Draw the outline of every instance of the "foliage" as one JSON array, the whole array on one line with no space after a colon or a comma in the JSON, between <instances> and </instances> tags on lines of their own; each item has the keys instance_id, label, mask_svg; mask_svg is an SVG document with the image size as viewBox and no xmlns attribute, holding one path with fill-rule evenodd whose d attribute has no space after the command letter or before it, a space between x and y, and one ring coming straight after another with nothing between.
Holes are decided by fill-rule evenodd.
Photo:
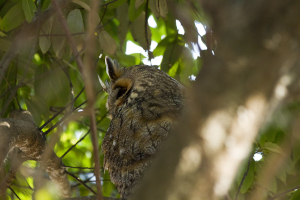
<instances>
[{"instance_id":1,"label":"foliage","mask_svg":"<svg viewBox=\"0 0 300 200\"><path fill-rule=\"evenodd\" d=\"M198 42L206 42L211 33L208 28L208 21L197 1L185 1L177 0L172 2L164 0L108 0L103 2L97 13L93 18L98 26L94 28L96 42L95 50L98 55L103 55L98 61L95 55L95 73L100 76L102 80L108 78L105 72L104 58L106 55L118 60L121 65L126 67L143 63L145 56L137 53L128 55L124 53L129 41L143 48L147 53L147 58L154 59L163 56L159 68L188 87L194 82L190 80L191 75L197 76L205 57L213 52L197 47ZM75 108L74 113L80 113L85 107L86 95L80 92L84 86L82 75L77 66L69 44L59 19L55 14L43 22L35 38L28 38L23 44L17 55L10 64L0 85L0 113L2 118L7 117L10 111L18 108L18 101L22 109L28 109L33 115L36 125L40 127L56 113L63 108L68 107L42 130L47 131L67 115L70 107ZM292 128L299 113L299 102L290 102L276 112L260 132L253 146L253 150L240 169L229 193L233 200L238 192L238 200L247 199L254 190L261 189L267 198L300 185L298 178L300 172L299 163L300 157L299 136L293 132ZM0 2L0 59L5 55L11 46L14 37L26 23L31 23L43 12L53 6L50 0L8 0ZM62 159L64 165L69 166L67 170L86 182L92 189L96 190L95 179L92 168L94 167L93 154L89 133L86 138L81 141L69 152ZM74 0L62 9L69 29L74 38L79 54L82 58L86 54L85 38L88 25L88 15L91 9L89 0ZM26 161L22 166L11 188L22 199L30 199L33 194L38 200L40 195L52 199L56 198L51 186L51 182L37 191L33 191L37 183L34 178L34 173L29 173L34 169L39 168L39 164L34 161ZM82 116L63 125L63 132L54 149L55 153L60 157L89 131L89 121L86 116ZM97 93L95 107L99 141L99 150L110 121L106 116L106 96L98 82L94 82ZM119 197L114 186L109 180L109 175L102 170L103 196ZM74 196L89 196L91 192L73 178L69 177ZM205 35L199 37L195 23L203 23L207 29ZM279 162L273 176L269 175L268 171L270 163L275 161ZM288 192L284 199L296 199L299 195L299 190ZM180 34L176 25L176 19L180 22L185 30L185 34ZM150 27L147 22L150 17L154 17L157 27ZM263 159L256 161L252 158L254 154L261 154ZM7 198L15 199L15 195L8 188ZM47 134L47 141L51 140L57 129ZM293 140L293 148L286 145L288 140ZM151 41L157 42L155 49L150 48ZM207 47L216 53L218 49L213 46ZM200 51L201 55L193 57L193 53ZM79 95L72 105L71 103L77 95ZM82 169L75 167L84 167L92 169ZM291 153L285 154L290 147ZM103 154L100 159L102 167ZM179 7L182 12L177 12Z\"/></svg>"}]
</instances>

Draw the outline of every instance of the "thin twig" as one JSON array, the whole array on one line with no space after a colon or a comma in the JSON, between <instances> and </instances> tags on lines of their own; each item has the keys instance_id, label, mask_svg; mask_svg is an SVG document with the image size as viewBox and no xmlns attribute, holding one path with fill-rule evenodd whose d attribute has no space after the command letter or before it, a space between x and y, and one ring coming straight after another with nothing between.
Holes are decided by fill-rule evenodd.
<instances>
[{"instance_id":1,"label":"thin twig","mask_svg":"<svg viewBox=\"0 0 300 200\"><path fill-rule=\"evenodd\" d=\"M118 0L114 0L114 1L109 2L102 5L99 6L101 7L108 6L108 5L113 3L117 1Z\"/></svg>"},{"instance_id":2,"label":"thin twig","mask_svg":"<svg viewBox=\"0 0 300 200\"><path fill-rule=\"evenodd\" d=\"M11 93L14 97L17 103L20 110L22 109L20 105L18 100L17 100L16 96L13 92L11 87L9 83L5 77L3 77L6 82L8 86L11 91Z\"/></svg>"},{"instance_id":3,"label":"thin twig","mask_svg":"<svg viewBox=\"0 0 300 200\"><path fill-rule=\"evenodd\" d=\"M66 172L66 173L75 179L79 182L94 194L97 195L97 193L91 188L87 185L84 183L86 182L84 182L77 177L73 174L67 171Z\"/></svg>"},{"instance_id":4,"label":"thin twig","mask_svg":"<svg viewBox=\"0 0 300 200\"><path fill-rule=\"evenodd\" d=\"M73 145L59 158L61 159L70 151L80 142L89 134L91 130L88 130L86 134L81 138Z\"/></svg>"},{"instance_id":5,"label":"thin twig","mask_svg":"<svg viewBox=\"0 0 300 200\"><path fill-rule=\"evenodd\" d=\"M84 183L89 182L89 180L93 178L94 176L95 175L92 176L88 178L84 181L83 180ZM77 184L70 187L72 187L72 188L76 187L80 185L80 183Z\"/></svg>"},{"instance_id":6,"label":"thin twig","mask_svg":"<svg viewBox=\"0 0 300 200\"><path fill-rule=\"evenodd\" d=\"M148 39L148 35L147 31L148 25L148 8L149 0L146 0L145 13L145 37L147 46L148 56L149 61L150 59L150 54L149 50L150 52L150 47Z\"/></svg>"},{"instance_id":7,"label":"thin twig","mask_svg":"<svg viewBox=\"0 0 300 200\"><path fill-rule=\"evenodd\" d=\"M18 199L21 200L19 197L9 185L9 188Z\"/></svg>"},{"instance_id":8,"label":"thin twig","mask_svg":"<svg viewBox=\"0 0 300 200\"><path fill-rule=\"evenodd\" d=\"M287 194L288 193L300 188L300 185L296 186L283 192L272 197L267 200L276 200L274 199L279 198Z\"/></svg>"},{"instance_id":9,"label":"thin twig","mask_svg":"<svg viewBox=\"0 0 300 200\"><path fill-rule=\"evenodd\" d=\"M84 90L84 86L81 91L79 93L73 100L72 102L68 103L66 107L63 108L52 117L43 124L39 129L40 130L41 130L49 123L60 114L66 109L69 105L74 103ZM73 109L76 110L78 109Z\"/></svg>"},{"instance_id":10,"label":"thin twig","mask_svg":"<svg viewBox=\"0 0 300 200\"><path fill-rule=\"evenodd\" d=\"M73 110L74 105L74 90L71 78L70 77L69 73L67 69L67 68L64 63L61 64L56 58L55 61L58 65L62 65L61 68L67 77L69 81L70 90L71 102L73 102L71 105L70 111L71 110Z\"/></svg>"},{"instance_id":11,"label":"thin twig","mask_svg":"<svg viewBox=\"0 0 300 200\"><path fill-rule=\"evenodd\" d=\"M99 26L101 26L102 22L106 12L107 8L107 6L105 6L103 13L103 14L98 25Z\"/></svg>"},{"instance_id":12,"label":"thin twig","mask_svg":"<svg viewBox=\"0 0 300 200\"><path fill-rule=\"evenodd\" d=\"M64 30L65 34L67 38L72 51L74 57L76 57L76 62L79 69L82 74L83 66L83 64L81 58L82 57L76 56L78 53L77 48L75 44L75 41L71 34L70 30L68 28L66 20L63 14L59 4L57 0L51 0L52 3L54 8L58 15L59 20Z\"/></svg>"},{"instance_id":13,"label":"thin twig","mask_svg":"<svg viewBox=\"0 0 300 200\"><path fill-rule=\"evenodd\" d=\"M87 133L81 138L79 139L81 140L79 140L66 151L60 158L61 159L71 150L80 142L90 133L90 128ZM106 112L97 123L98 124L104 119L107 114Z\"/></svg>"},{"instance_id":14,"label":"thin twig","mask_svg":"<svg viewBox=\"0 0 300 200\"><path fill-rule=\"evenodd\" d=\"M244 181L248 173L250 165L251 157L252 159L252 154L251 154L248 161L247 168L246 172L244 174L240 184L238 190L236 194L235 200L237 200L238 196Z\"/></svg>"},{"instance_id":15,"label":"thin twig","mask_svg":"<svg viewBox=\"0 0 300 200\"><path fill-rule=\"evenodd\" d=\"M84 167L77 167L69 166L65 166L63 167L69 168L82 169L89 169L94 170L94 168Z\"/></svg>"}]
</instances>

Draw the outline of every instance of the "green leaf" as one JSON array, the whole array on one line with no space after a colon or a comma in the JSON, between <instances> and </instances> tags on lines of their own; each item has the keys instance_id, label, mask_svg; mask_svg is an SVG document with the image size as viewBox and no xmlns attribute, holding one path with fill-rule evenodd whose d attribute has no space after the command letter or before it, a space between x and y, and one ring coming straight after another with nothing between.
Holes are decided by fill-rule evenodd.
<instances>
[{"instance_id":1,"label":"green leaf","mask_svg":"<svg viewBox=\"0 0 300 200\"><path fill-rule=\"evenodd\" d=\"M36 6L33 0L22 0L22 6L27 22L31 22L35 14L35 13L37 10Z\"/></svg>"},{"instance_id":2,"label":"green leaf","mask_svg":"<svg viewBox=\"0 0 300 200\"><path fill-rule=\"evenodd\" d=\"M128 16L128 10L129 6L128 3L124 3L124 4L117 8L117 20L118 18L120 25L119 23L118 30L118 37L120 41L120 47L122 47L123 43L123 42L125 39L129 28L129 24L130 22Z\"/></svg>"},{"instance_id":3,"label":"green leaf","mask_svg":"<svg viewBox=\"0 0 300 200\"><path fill-rule=\"evenodd\" d=\"M151 42L151 31L148 25L147 28L147 39L146 41L145 23L145 14L143 11L138 18L133 22L132 23L130 29L131 27L131 32L133 37L135 41L137 41L144 50L147 50L148 48L147 44L148 45L150 46ZM148 43L147 41L148 39Z\"/></svg>"},{"instance_id":4,"label":"green leaf","mask_svg":"<svg viewBox=\"0 0 300 200\"><path fill-rule=\"evenodd\" d=\"M281 148L281 147L274 143L270 142L266 142L263 147L265 149L269 150L270 152L283 154L283 152Z\"/></svg>"},{"instance_id":5,"label":"green leaf","mask_svg":"<svg viewBox=\"0 0 300 200\"><path fill-rule=\"evenodd\" d=\"M11 41L4 39L0 39L0 51L2 51L6 52L9 48L11 44Z\"/></svg>"},{"instance_id":6,"label":"green leaf","mask_svg":"<svg viewBox=\"0 0 300 200\"><path fill-rule=\"evenodd\" d=\"M79 9L74 9L68 14L67 18L67 22L69 29L72 34L81 33L85 32L84 31L84 27L82 15ZM80 35L75 35L74 37L76 44L77 45L78 45L82 42L83 38L83 34L78 34Z\"/></svg>"},{"instance_id":7,"label":"green leaf","mask_svg":"<svg viewBox=\"0 0 300 200\"><path fill-rule=\"evenodd\" d=\"M298 189L298 190L294 192L291 199L289 200L299 200L300 198L300 189Z\"/></svg>"},{"instance_id":8,"label":"green leaf","mask_svg":"<svg viewBox=\"0 0 300 200\"><path fill-rule=\"evenodd\" d=\"M91 11L91 9L89 5L82 1L78 0L72 0L72 2L77 4L81 6L83 8L88 11Z\"/></svg>"},{"instance_id":9,"label":"green leaf","mask_svg":"<svg viewBox=\"0 0 300 200\"><path fill-rule=\"evenodd\" d=\"M135 8L138 9L140 5L144 3L145 0L136 0L135 3Z\"/></svg>"},{"instance_id":10,"label":"green leaf","mask_svg":"<svg viewBox=\"0 0 300 200\"><path fill-rule=\"evenodd\" d=\"M168 46L164 53L163 59L161 65L161 70L168 72L169 70L176 62L180 57L181 54L183 50L183 46L180 45L175 41L173 44Z\"/></svg>"},{"instance_id":11,"label":"green leaf","mask_svg":"<svg viewBox=\"0 0 300 200\"><path fill-rule=\"evenodd\" d=\"M276 177L284 183L286 184L286 173L284 168L282 169L281 169L277 172Z\"/></svg>"},{"instance_id":12,"label":"green leaf","mask_svg":"<svg viewBox=\"0 0 300 200\"><path fill-rule=\"evenodd\" d=\"M5 76L5 80L3 77L1 84L0 85L0 93L2 97L0 99L0 110L2 111L3 108L6 108L6 113L5 111L4 116L7 114L8 114L9 110L11 110L14 104L16 103L15 100L11 101L8 105L7 103L9 102L8 99L10 99L11 93L11 89L15 88L16 84L15 78L17 70L17 68L15 64L11 63L10 66L6 72L4 78ZM0 116L0 117L4 117L3 116Z\"/></svg>"},{"instance_id":13,"label":"green leaf","mask_svg":"<svg viewBox=\"0 0 300 200\"><path fill-rule=\"evenodd\" d=\"M118 61L120 61L119 63L123 66L131 66L139 64L137 61L136 57L135 56L131 54L132 55L126 55L125 53L118 51L117 50L116 54Z\"/></svg>"},{"instance_id":14,"label":"green leaf","mask_svg":"<svg viewBox=\"0 0 300 200\"><path fill-rule=\"evenodd\" d=\"M275 194L277 193L277 183L276 178L271 179L270 181L266 186L268 190Z\"/></svg>"},{"instance_id":15,"label":"green leaf","mask_svg":"<svg viewBox=\"0 0 300 200\"><path fill-rule=\"evenodd\" d=\"M243 194L246 193L251 186L253 182L254 178L255 168L255 161L252 159L251 159L249 164L249 168L248 172L247 172L248 164L248 159L244 160L244 161L242 165L243 167L238 171L237 176L237 180L238 188L241 184L241 190L239 191ZM244 180L242 186L241 183L244 177ZM245 175L246 171L247 173L246 177Z\"/></svg>"},{"instance_id":16,"label":"green leaf","mask_svg":"<svg viewBox=\"0 0 300 200\"><path fill-rule=\"evenodd\" d=\"M108 6L108 9L113 9L117 8L123 4L124 3L128 1L126 0L119 0L115 1L115 0L111 0L105 3L108 3L106 4L110 3ZM113 1L115 2L111 3L109 2L112 2Z\"/></svg>"},{"instance_id":17,"label":"green leaf","mask_svg":"<svg viewBox=\"0 0 300 200\"><path fill-rule=\"evenodd\" d=\"M102 30L99 34L99 40L101 47L104 51L105 53L110 55L115 54L116 50L117 50L117 46L115 40L104 30Z\"/></svg>"},{"instance_id":18,"label":"green leaf","mask_svg":"<svg viewBox=\"0 0 300 200\"><path fill-rule=\"evenodd\" d=\"M295 140L295 144L297 145L293 145L293 159L295 162L299 161L300 155L300 145L299 144L300 140L298 138L296 142Z\"/></svg>"},{"instance_id":19,"label":"green leaf","mask_svg":"<svg viewBox=\"0 0 300 200\"><path fill-rule=\"evenodd\" d=\"M155 49L154 48L153 54L155 57L158 56L163 55L167 47L173 43L176 38L177 34L173 34L169 35L165 38L159 42Z\"/></svg>"},{"instance_id":20,"label":"green leaf","mask_svg":"<svg viewBox=\"0 0 300 200\"><path fill-rule=\"evenodd\" d=\"M62 52L64 49L65 44L66 40L66 37L65 37L63 28L58 18L59 17L54 17L53 25L52 30L52 46L55 53L58 58L61 58L62 56Z\"/></svg>"},{"instance_id":21,"label":"green leaf","mask_svg":"<svg viewBox=\"0 0 300 200\"><path fill-rule=\"evenodd\" d=\"M132 22L136 20L140 15L143 11L144 10L144 6L140 6L137 10L135 7L135 4L136 0L130 0L128 15L130 21Z\"/></svg>"},{"instance_id":22,"label":"green leaf","mask_svg":"<svg viewBox=\"0 0 300 200\"><path fill-rule=\"evenodd\" d=\"M22 23L25 21L25 16L22 7L22 2L20 2L15 5L8 11L0 22L0 29L6 32L11 30L17 27Z\"/></svg>"},{"instance_id":23,"label":"green leaf","mask_svg":"<svg viewBox=\"0 0 300 200\"><path fill-rule=\"evenodd\" d=\"M188 77L192 74L193 68L194 67L196 66L196 62L193 58L191 51L188 48L184 47L183 48L183 49L181 57L182 63L181 68L180 81L185 85L187 85L189 81Z\"/></svg>"},{"instance_id":24,"label":"green leaf","mask_svg":"<svg viewBox=\"0 0 300 200\"><path fill-rule=\"evenodd\" d=\"M42 11L44 11L46 9L50 6L51 0L44 0L42 6Z\"/></svg>"},{"instance_id":25,"label":"green leaf","mask_svg":"<svg viewBox=\"0 0 300 200\"><path fill-rule=\"evenodd\" d=\"M0 37L3 37L8 36L6 34L1 31L0 32Z\"/></svg>"},{"instance_id":26,"label":"green leaf","mask_svg":"<svg viewBox=\"0 0 300 200\"><path fill-rule=\"evenodd\" d=\"M283 164L283 168L285 169L286 173L293 175L297 174L296 173L295 168L295 161L294 163L290 157L287 157L285 162Z\"/></svg>"},{"instance_id":27,"label":"green leaf","mask_svg":"<svg viewBox=\"0 0 300 200\"><path fill-rule=\"evenodd\" d=\"M36 71L35 78L34 86L35 94L40 98L44 99L47 103L48 106L62 107L66 105L69 101L70 97L70 91L69 82L67 77L63 71L60 68L56 67L51 68L51 70L46 67L48 66L40 65Z\"/></svg>"},{"instance_id":28,"label":"green leaf","mask_svg":"<svg viewBox=\"0 0 300 200\"><path fill-rule=\"evenodd\" d=\"M167 16L168 10L167 4L166 0L156 0L156 8L159 13L161 17L165 18Z\"/></svg>"},{"instance_id":29,"label":"green leaf","mask_svg":"<svg viewBox=\"0 0 300 200\"><path fill-rule=\"evenodd\" d=\"M51 45L52 39L51 41L51 36L50 36L52 31L53 23L53 17L50 17L43 25L40 32L40 35L50 35L48 36L43 36L39 37L39 45L43 54L45 54L49 49Z\"/></svg>"},{"instance_id":30,"label":"green leaf","mask_svg":"<svg viewBox=\"0 0 300 200\"><path fill-rule=\"evenodd\" d=\"M269 142L274 142L276 136L277 130L277 128L273 126L271 126L266 132L265 134L268 141Z\"/></svg>"},{"instance_id":31,"label":"green leaf","mask_svg":"<svg viewBox=\"0 0 300 200\"><path fill-rule=\"evenodd\" d=\"M159 18L160 15L158 9L157 11L156 2L158 0L149 0L149 7L152 12L153 15L157 18Z\"/></svg>"}]
</instances>

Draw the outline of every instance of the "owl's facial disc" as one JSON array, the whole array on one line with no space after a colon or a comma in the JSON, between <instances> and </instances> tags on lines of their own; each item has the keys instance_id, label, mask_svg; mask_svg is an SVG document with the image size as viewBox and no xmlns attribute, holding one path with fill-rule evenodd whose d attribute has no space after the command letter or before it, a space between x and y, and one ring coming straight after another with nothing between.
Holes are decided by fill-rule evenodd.
<instances>
[{"instance_id":1,"label":"owl's facial disc","mask_svg":"<svg viewBox=\"0 0 300 200\"><path fill-rule=\"evenodd\" d=\"M132 80L128 78L120 78L114 83L112 89L115 90L115 101L114 105L117 107L123 104L124 101L129 97L132 86Z\"/></svg>"}]
</instances>

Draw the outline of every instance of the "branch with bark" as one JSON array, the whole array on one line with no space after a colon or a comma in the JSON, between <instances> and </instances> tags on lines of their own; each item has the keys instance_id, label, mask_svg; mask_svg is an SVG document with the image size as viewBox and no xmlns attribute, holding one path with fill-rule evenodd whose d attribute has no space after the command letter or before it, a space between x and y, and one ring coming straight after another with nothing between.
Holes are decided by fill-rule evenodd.
<instances>
[{"instance_id":1,"label":"branch with bark","mask_svg":"<svg viewBox=\"0 0 300 200\"><path fill-rule=\"evenodd\" d=\"M43 156L46 148L46 140L42 133L35 124L32 116L29 111L21 110L16 110L11 112L9 118L0 119L0 164L1 162L0 170L3 170L4 162L5 159L8 158L12 160L10 169L6 176L0 183L0 197L11 184L15 176L18 169L22 163L28 160L42 161ZM49 157L43 164L51 180L55 182L59 186L60 190L60 195L63 197L70 197L71 191L66 172L61 161L61 159L57 157L55 153L52 150Z\"/></svg>"},{"instance_id":2,"label":"branch with bark","mask_svg":"<svg viewBox=\"0 0 300 200\"><path fill-rule=\"evenodd\" d=\"M180 127L175 128L173 132L157 156L153 165L145 176L139 190L132 196L131 200L148 200L211 199L219 199L225 196L229 189L237 171L241 163L248 155L258 131L281 104L289 95L287 89L296 82L293 72L298 66L300 54L299 34L296 30L300 29L299 16L300 2L291 0L287 1L263 1L240 2L215 0L210 2L205 0L200 2L205 12L211 17L211 28L214 32L214 36L218 42L218 48L214 56L207 56L195 83L189 94L189 104L180 122ZM290 81L283 82L284 77Z\"/></svg>"}]
</instances>

